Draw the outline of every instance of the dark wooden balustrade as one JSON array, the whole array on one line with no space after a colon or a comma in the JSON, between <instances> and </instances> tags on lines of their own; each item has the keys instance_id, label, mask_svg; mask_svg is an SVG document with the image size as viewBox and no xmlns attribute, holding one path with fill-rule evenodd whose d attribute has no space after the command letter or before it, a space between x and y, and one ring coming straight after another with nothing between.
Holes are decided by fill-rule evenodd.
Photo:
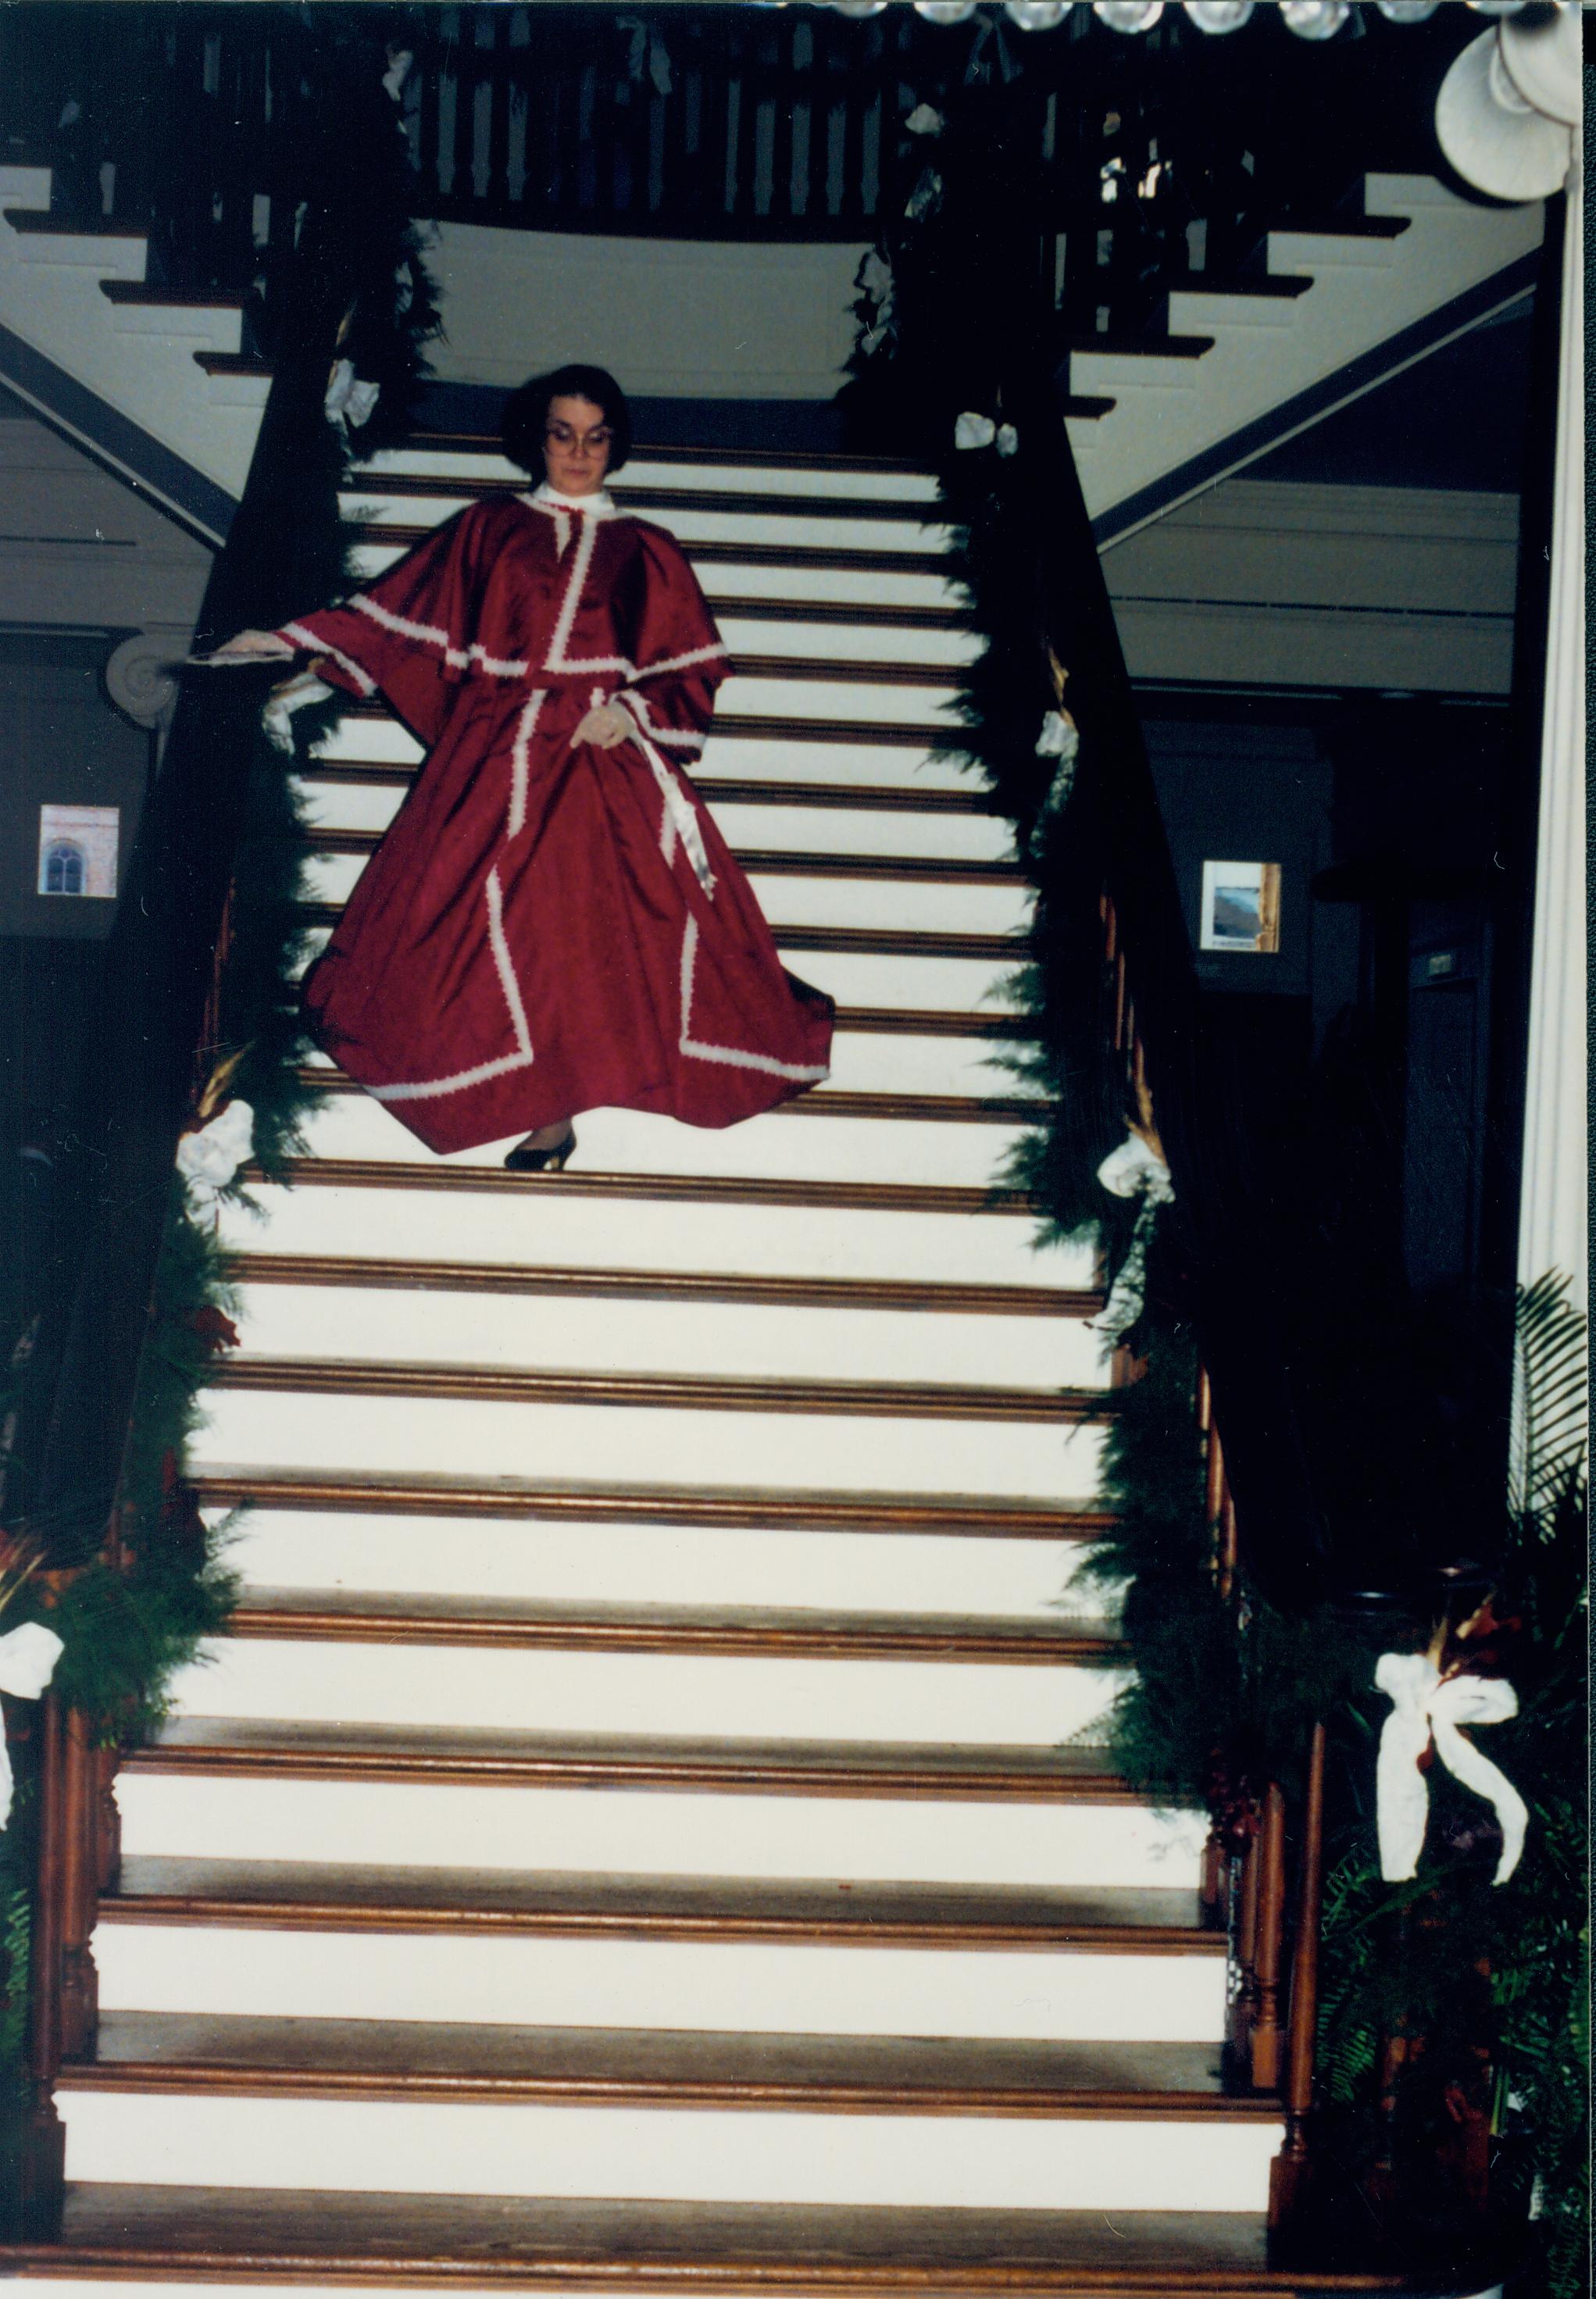
<instances>
[{"instance_id":1,"label":"dark wooden balustrade","mask_svg":"<svg viewBox=\"0 0 1596 2299\"><path fill-rule=\"evenodd\" d=\"M1079 8L1047 35L1020 32L994 6L957 29L928 24L903 4L859 21L825 6L589 5L586 0L520 0L520 4L397 6L382 12L393 54L409 54L401 113L417 217L544 230L693 238L871 242L894 226L937 145L903 132L915 104L949 105L971 75L989 91L991 114L1042 240L1037 259L1056 317L1055 358L1086 337L1160 332L1172 288L1256 271L1268 228L1293 218L1322 221L1355 198L1359 155L1377 137L1384 167L1433 165L1392 87L1461 43L1447 21L1396 29L1374 18L1367 37L1318 48L1259 20L1235 38L1206 38L1176 9L1147 37L1125 37ZM114 0L0 10L0 157L53 166L52 207L62 220L150 230L150 278L179 292L245 295L267 353L307 183L328 49L297 11L217 4L131 9Z\"/></svg>"},{"instance_id":2,"label":"dark wooden balustrade","mask_svg":"<svg viewBox=\"0 0 1596 2299\"><path fill-rule=\"evenodd\" d=\"M24 1399L21 1440L5 1496L12 1520L45 1554L44 1583L68 1581L91 1562L121 1565L121 1491L137 1374L170 1198L176 1140L193 1119L216 1052L219 970L226 953L229 895L268 671L187 678L158 776L147 801L112 926L107 994L87 1067L95 1091L81 1120L91 1176L73 1210L77 1249L44 1310L40 1359L50 1377ZM97 2013L91 1940L99 1897L118 1867L115 1719L91 1721L52 1694L18 1753L34 1813L36 1868L30 1950L27 2099L8 2207L30 2239L53 2241L62 2205L62 2143L52 2091L62 2065L93 2054ZM196 636L202 648L245 626L273 627L324 589L341 464L321 410L326 375L359 266L360 225L351 210L306 208L280 339L280 354L244 499L207 588Z\"/></svg>"}]
</instances>

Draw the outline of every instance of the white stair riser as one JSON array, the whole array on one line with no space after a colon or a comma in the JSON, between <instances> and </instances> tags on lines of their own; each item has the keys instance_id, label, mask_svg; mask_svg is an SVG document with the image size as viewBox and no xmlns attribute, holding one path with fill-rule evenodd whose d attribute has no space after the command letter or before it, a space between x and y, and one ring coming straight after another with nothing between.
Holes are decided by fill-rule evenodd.
<instances>
[{"instance_id":1,"label":"white stair riser","mask_svg":"<svg viewBox=\"0 0 1596 2299\"><path fill-rule=\"evenodd\" d=\"M834 1612L899 1611L953 1617L1093 1615L1112 1609L1094 1589L1063 1595L1082 1559L1079 1543L937 1535L800 1532L711 1527L323 1513L259 1507L245 1513L227 1548L228 1562L253 1586L422 1594L439 1592L508 1599L702 1606L799 1606Z\"/></svg>"},{"instance_id":2,"label":"white stair riser","mask_svg":"<svg viewBox=\"0 0 1596 2299\"><path fill-rule=\"evenodd\" d=\"M649 1113L603 1108L580 1114L578 1158L589 1173L991 1188L999 1183L1006 1157L1021 1137L1021 1129L1003 1125L772 1112L724 1131L692 1128ZM411 1161L420 1155L415 1138L385 1106L369 1095L343 1092L307 1118L303 1130L308 1153L316 1158ZM512 1133L498 1142L449 1155L452 1164L498 1166L517 1136ZM674 1214L654 1209L656 1219L668 1223Z\"/></svg>"},{"instance_id":3,"label":"white stair riser","mask_svg":"<svg viewBox=\"0 0 1596 2299\"><path fill-rule=\"evenodd\" d=\"M683 543L744 543L812 550L941 555L952 541L952 528L912 519L870 517L867 510L856 515L695 509L636 503L635 514L666 528ZM471 497L441 486L436 494L387 495L378 487L355 485L338 498L344 518L376 526L434 527L464 509Z\"/></svg>"},{"instance_id":4,"label":"white stair riser","mask_svg":"<svg viewBox=\"0 0 1596 2299\"><path fill-rule=\"evenodd\" d=\"M717 1274L1013 1284L1039 1290L1093 1284L1093 1256L1083 1248L1036 1247L1035 1222L1026 1214L877 1212L865 1208L591 1198L539 1187L536 1179L511 1191L254 1184L250 1194L264 1217L228 1200L220 1208L220 1238L229 1249L430 1259Z\"/></svg>"},{"instance_id":5,"label":"white stair riser","mask_svg":"<svg viewBox=\"0 0 1596 2299\"><path fill-rule=\"evenodd\" d=\"M1096 1723L1126 1679L1122 1672L1076 1664L1042 1665L597 1652L549 1648L503 1650L437 1642L413 1645L237 1639L211 1639L170 1684L174 1714L217 1717L649 1736L1052 1747Z\"/></svg>"},{"instance_id":6,"label":"white stair riser","mask_svg":"<svg viewBox=\"0 0 1596 2299\"><path fill-rule=\"evenodd\" d=\"M869 878L769 876L756 871L750 879L757 900L773 928L835 926L904 933L1018 934L1030 915L1030 892L1022 883L968 884ZM318 854L307 858L304 872L306 898L319 901L345 901L365 870L367 857Z\"/></svg>"},{"instance_id":7,"label":"white stair riser","mask_svg":"<svg viewBox=\"0 0 1596 2299\"><path fill-rule=\"evenodd\" d=\"M719 726L712 730L702 759L717 775L746 778L929 790L968 790L980 786L968 771L952 760L932 758L930 749L908 744L751 735ZM421 744L394 719L350 716L319 741L315 756L341 763L414 764L424 755Z\"/></svg>"},{"instance_id":8,"label":"white stair riser","mask_svg":"<svg viewBox=\"0 0 1596 2299\"><path fill-rule=\"evenodd\" d=\"M180 1857L649 1874L1109 1887L1196 1888L1206 1828L1201 1817L1157 1814L1140 1805L657 1791L261 1778L124 1771L117 1784L125 1854Z\"/></svg>"},{"instance_id":9,"label":"white stair riser","mask_svg":"<svg viewBox=\"0 0 1596 2299\"><path fill-rule=\"evenodd\" d=\"M404 2021L419 2012L437 2021L813 2034L930 2036L1046 2040L1218 2043L1225 2021L1225 1963L1218 1955L852 1946L736 1940L695 1941L177 1926L102 1920L93 1942L101 2010Z\"/></svg>"},{"instance_id":10,"label":"white stair riser","mask_svg":"<svg viewBox=\"0 0 1596 2299\"><path fill-rule=\"evenodd\" d=\"M1267 2200L1269 2162L1280 2145L1280 2128L1261 2119L1194 2119L1189 2121L773 2112L594 2106L422 2104L74 2092L66 2081L59 2096L67 2129L68 2179L285 2188L589 2197L619 2192L633 2198L1002 2209L1134 2209L1259 2211Z\"/></svg>"},{"instance_id":11,"label":"white stair riser","mask_svg":"<svg viewBox=\"0 0 1596 2299\"><path fill-rule=\"evenodd\" d=\"M823 621L808 624L793 619L761 618L757 612L721 610L716 619L735 662L749 656L794 656L814 660L959 666L974 662L985 643L978 633L951 621L943 627L871 623L867 613L843 624Z\"/></svg>"},{"instance_id":12,"label":"white stair riser","mask_svg":"<svg viewBox=\"0 0 1596 2299\"><path fill-rule=\"evenodd\" d=\"M954 1315L939 1313L599 1299L253 1282L243 1291L240 1331L246 1349L261 1353L640 1372L1007 1383L1042 1390L1107 1383L1102 1347L1081 1319Z\"/></svg>"},{"instance_id":13,"label":"white stair riser","mask_svg":"<svg viewBox=\"0 0 1596 2299\"><path fill-rule=\"evenodd\" d=\"M795 949L778 941L778 950L788 970L831 995L839 1007L882 1007L904 1010L977 1011L1005 1012L1009 1005L989 960L931 956L825 951ZM329 938L331 929L317 927L307 933L302 971ZM982 1004L984 991L993 993Z\"/></svg>"},{"instance_id":14,"label":"white stair riser","mask_svg":"<svg viewBox=\"0 0 1596 2299\"><path fill-rule=\"evenodd\" d=\"M702 787L718 826L733 849L802 853L863 853L903 859L1003 862L1012 858L1009 826L993 817L970 814L724 802L715 797L711 781L704 777ZM375 784L331 784L312 779L299 784L310 821L319 830L372 832L386 830L398 813L405 794L400 788Z\"/></svg>"},{"instance_id":15,"label":"white stair riser","mask_svg":"<svg viewBox=\"0 0 1596 2299\"><path fill-rule=\"evenodd\" d=\"M636 449L619 474L608 483L619 501L644 487L786 495L835 496L845 501L936 502L938 495L937 479L929 472L835 469L819 465L708 461L698 463L653 458L646 449ZM385 476L526 482L527 475L500 453L443 449L430 445L386 451L361 466L353 477L353 484L379 486Z\"/></svg>"},{"instance_id":16,"label":"white stair riser","mask_svg":"<svg viewBox=\"0 0 1596 2299\"><path fill-rule=\"evenodd\" d=\"M926 729L928 746L943 735L952 741L963 725L957 710L957 690L951 685L871 684L774 674L749 675L735 671L717 694L717 710L732 733L739 718L775 718Z\"/></svg>"},{"instance_id":17,"label":"white stair riser","mask_svg":"<svg viewBox=\"0 0 1596 2299\"><path fill-rule=\"evenodd\" d=\"M896 607L963 611L967 602L962 590L940 571L935 558L927 558L925 572L914 567L889 571L866 566L785 566L761 562L739 563L700 555L694 562L691 550L687 555L713 604L722 611L729 600L754 604L805 602L856 605L865 610ZM357 583L369 583L403 559L411 544L368 541L354 544L349 556L352 573Z\"/></svg>"},{"instance_id":18,"label":"white stair riser","mask_svg":"<svg viewBox=\"0 0 1596 2299\"><path fill-rule=\"evenodd\" d=\"M837 1489L871 1493L985 1494L1052 1502L1096 1491L1102 1439L1098 1427L1053 1423L948 1421L885 1416L484 1401L438 1398L221 1389L203 1395L206 1424L190 1448L193 1463L291 1463L302 1468L396 1473L467 1468L476 1474L697 1486L757 1486L799 1493Z\"/></svg>"},{"instance_id":19,"label":"white stair riser","mask_svg":"<svg viewBox=\"0 0 1596 2299\"><path fill-rule=\"evenodd\" d=\"M1000 1058L1013 1042L841 1030L832 1037L830 1075L815 1091L819 1098L837 1091L966 1097L980 1100L998 1097L1038 1099L1040 1090L1027 1079L1013 1076L1001 1066ZM330 1070L335 1067L328 1057L312 1054L312 1064Z\"/></svg>"}]
</instances>

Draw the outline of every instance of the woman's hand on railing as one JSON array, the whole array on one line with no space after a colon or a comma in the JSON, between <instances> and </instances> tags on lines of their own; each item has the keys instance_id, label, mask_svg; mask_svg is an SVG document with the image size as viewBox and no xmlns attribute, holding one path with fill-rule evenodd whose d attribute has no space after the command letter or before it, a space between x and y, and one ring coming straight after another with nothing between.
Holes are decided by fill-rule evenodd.
<instances>
[{"instance_id":1,"label":"woman's hand on railing","mask_svg":"<svg viewBox=\"0 0 1596 2299\"><path fill-rule=\"evenodd\" d=\"M208 654L193 656L187 659L191 664L205 667L257 660L292 660L298 651L292 643L275 631L246 629L240 632Z\"/></svg>"}]
</instances>

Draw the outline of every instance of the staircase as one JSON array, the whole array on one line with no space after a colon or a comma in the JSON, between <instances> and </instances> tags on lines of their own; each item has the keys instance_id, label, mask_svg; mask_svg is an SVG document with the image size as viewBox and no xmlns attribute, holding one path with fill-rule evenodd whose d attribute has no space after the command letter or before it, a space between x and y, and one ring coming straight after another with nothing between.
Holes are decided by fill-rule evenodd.
<instances>
[{"instance_id":1,"label":"staircase","mask_svg":"<svg viewBox=\"0 0 1596 2299\"><path fill-rule=\"evenodd\" d=\"M1028 1207L992 1180L1027 1109L990 1064L1016 1029L998 991L1027 903L1002 826L935 749L968 651L927 477L905 468L644 452L615 491L688 546L736 657L699 783L751 873L789 961L839 1000L835 1075L810 1098L720 1134L619 1110L584 1116L578 1161L562 1177L509 1175L490 1150L436 1160L334 1072L291 1188L257 1184L261 1219L229 1209L244 1342L219 1375L192 1467L208 1511L251 1504L233 1542L246 1589L230 1635L179 1682L170 1725L121 1775L122 1868L95 1937L102 2015L96 2054L62 2077L71 2189L62 2245L4 2255L29 2276L102 2293L198 2284L489 2288L1234 2294L1302 2287L1266 2263L1265 2209L1280 2104L1220 2087L1226 1942L1199 1918L1200 1818L1149 1810L1113 1772L1093 1730L1119 1678L1116 1629L1069 1588L1093 1528L1107 1387L1089 1256L1034 1252ZM348 716L305 784L317 829L312 927L334 915L417 767L411 738L375 710ZM480 441L431 439L359 477L368 569L478 491L523 483ZM1376 2287L1318 2272L1308 2288Z\"/></svg>"},{"instance_id":2,"label":"staircase","mask_svg":"<svg viewBox=\"0 0 1596 2299\"><path fill-rule=\"evenodd\" d=\"M1069 350L1068 434L1100 545L1120 540L1527 293L1543 230L1543 203L1506 207L1462 200L1429 177L1385 174L1365 178L1359 211L1269 232L1257 269L1231 278L1186 277L1166 296L1160 335L1082 337ZM248 470L270 373L241 348L242 300L216 294L187 295L145 283L149 248L144 225L109 220L93 235L51 214L48 168L0 165L0 378L212 542L223 539ZM815 494L816 472L770 468L764 477ZM721 541L712 509L693 506L691 534ZM436 476L462 477L471 459L445 456ZM828 593L839 609L849 597L882 597L874 588ZM879 519L884 497L853 494ZM902 513L913 490L884 498Z\"/></svg>"}]
</instances>

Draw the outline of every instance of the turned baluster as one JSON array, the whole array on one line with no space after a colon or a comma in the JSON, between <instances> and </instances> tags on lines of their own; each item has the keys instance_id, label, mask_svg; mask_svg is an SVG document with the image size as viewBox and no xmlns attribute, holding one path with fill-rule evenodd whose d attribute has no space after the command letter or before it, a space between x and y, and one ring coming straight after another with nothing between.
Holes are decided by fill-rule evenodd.
<instances>
[{"instance_id":1,"label":"turned baluster","mask_svg":"<svg viewBox=\"0 0 1596 2299\"><path fill-rule=\"evenodd\" d=\"M1259 1838L1255 1830L1248 1834L1240 1859L1240 1888L1234 1895L1231 1949L1232 1981L1227 2007L1225 2056L1228 2067L1245 2080L1251 2067L1251 2037L1257 2003L1257 1958L1259 1895Z\"/></svg>"},{"instance_id":2,"label":"turned baluster","mask_svg":"<svg viewBox=\"0 0 1596 2299\"><path fill-rule=\"evenodd\" d=\"M1284 1794L1277 1782L1270 1781L1265 1795L1259 1833L1255 1845L1255 1864L1259 1872L1255 1948L1256 1997L1249 2044L1251 2085L1257 2090L1275 2090L1280 2083L1282 2052L1280 1985L1283 1951L1285 1893L1284 1832L1285 1813Z\"/></svg>"},{"instance_id":3,"label":"turned baluster","mask_svg":"<svg viewBox=\"0 0 1596 2299\"><path fill-rule=\"evenodd\" d=\"M1289 2236L1304 2210L1311 2165L1309 2141L1318 2005L1318 1974L1324 1865L1323 1823L1326 1749L1326 1729L1321 1722L1313 1728L1304 1811L1292 1971L1284 2087L1285 2137L1271 2166L1268 2219L1271 2236Z\"/></svg>"}]
</instances>

